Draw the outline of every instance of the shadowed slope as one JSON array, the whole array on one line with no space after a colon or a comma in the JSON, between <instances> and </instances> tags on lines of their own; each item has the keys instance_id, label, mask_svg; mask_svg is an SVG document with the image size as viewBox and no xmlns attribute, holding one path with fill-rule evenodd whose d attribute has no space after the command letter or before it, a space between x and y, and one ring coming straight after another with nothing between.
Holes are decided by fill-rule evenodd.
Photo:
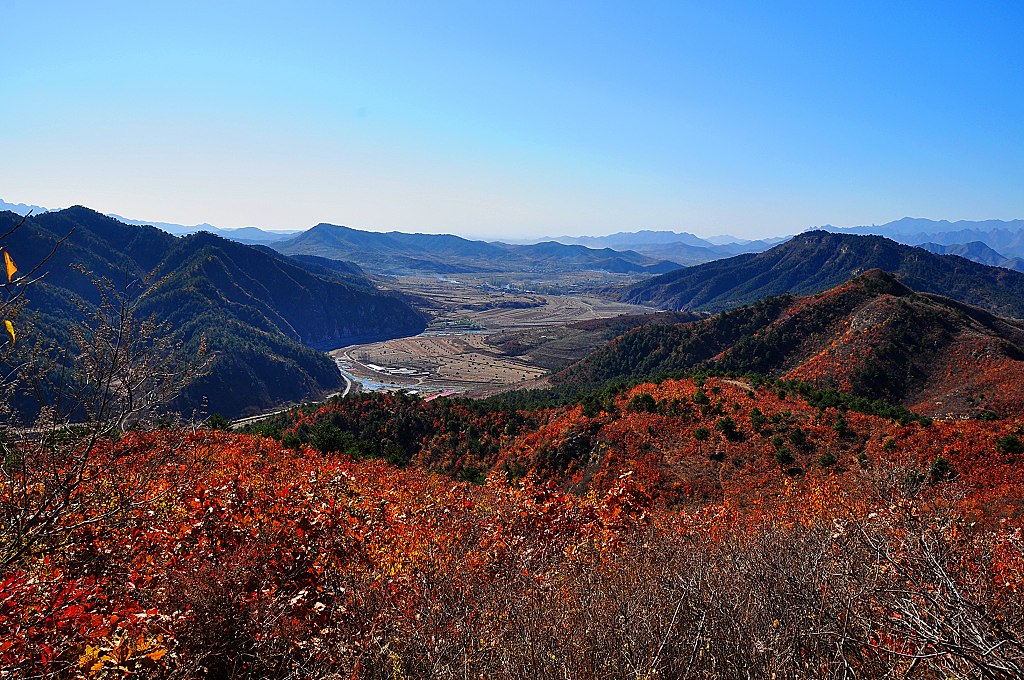
<instances>
[{"instance_id":1,"label":"shadowed slope","mask_svg":"<svg viewBox=\"0 0 1024 680\"><path fill-rule=\"evenodd\" d=\"M64 344L68 327L80 319L79 305L91 306L99 302L92 278L107 277L116 289L135 284L151 274L161 282L142 304L139 312L171 323L190 352L196 350L203 337L214 358L209 374L189 387L177 405L188 410L205 401L208 409L232 415L257 411L287 401L309 399L340 387L343 381L332 361L317 350L359 341L419 333L425 326L424 318L401 299L378 292L356 267L312 261L295 261L272 250L240 244L204 232L179 239L152 227L127 225L81 206L29 218L5 243L25 270L53 254L43 267L44 278L30 288L29 310L37 313L39 336ZM0 229L7 231L19 223L20 216L0 212Z\"/></svg>"}]
</instances>

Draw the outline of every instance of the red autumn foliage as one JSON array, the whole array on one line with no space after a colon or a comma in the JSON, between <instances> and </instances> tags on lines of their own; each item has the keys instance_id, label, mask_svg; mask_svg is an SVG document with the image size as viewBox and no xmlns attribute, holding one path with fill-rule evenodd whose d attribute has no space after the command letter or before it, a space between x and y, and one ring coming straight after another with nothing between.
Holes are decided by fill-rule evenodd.
<instances>
[{"instance_id":1,"label":"red autumn foliage","mask_svg":"<svg viewBox=\"0 0 1024 680\"><path fill-rule=\"evenodd\" d=\"M395 446L413 446L403 467L255 436L158 430L125 436L91 457L75 513L60 517L60 527L7 566L0 577L0 666L9 677L563 677L682 676L688 671L704 677L822 677L847 670L855 675L969 676L983 666L991 677L1015 677L1024 665L1021 515L1022 464L998 440L1021 431L1020 422L938 421L929 426L811 407L799 398L734 380L712 379L699 388L691 379L636 386L588 416L580 406L523 414L387 399L347 400L296 419L295 432L336 416L337 427L374 422L383 406L393 420L419 409L437 426L411 443L389 429ZM460 470L467 457L490 474L486 484L463 483L422 468ZM468 421L495 447L472 445L463 425ZM780 445L789 451L793 462L779 464Z\"/></svg>"}]
</instances>

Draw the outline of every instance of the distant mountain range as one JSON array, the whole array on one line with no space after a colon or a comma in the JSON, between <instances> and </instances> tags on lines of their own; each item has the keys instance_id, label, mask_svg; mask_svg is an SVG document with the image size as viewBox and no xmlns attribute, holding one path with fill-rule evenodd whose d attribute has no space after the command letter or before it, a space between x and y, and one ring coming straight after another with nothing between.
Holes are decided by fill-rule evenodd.
<instances>
[{"instance_id":1,"label":"distant mountain range","mask_svg":"<svg viewBox=\"0 0 1024 680\"><path fill-rule=\"evenodd\" d=\"M33 216L5 240L5 245L25 270L44 260L59 239L70 234L43 268L44 277L29 289L29 309L39 314L41 332L60 339L80 316L75 298L93 306L97 301L91 277L105 277L114 282L137 280L152 272L164 282L146 301L140 312L169 322L193 351L203 336L214 358L210 373L189 387L178 406L193 407L205 397L209 409L229 416L250 413L284 402L309 399L339 388L343 381L332 361L319 350L361 341L414 334L426 328L424 318L400 298L379 292L355 266L339 262L289 258L267 248L236 243L205 232L179 239L155 227L129 225L80 206ZM21 220L14 212L0 212L0 230L7 232Z\"/></svg>"},{"instance_id":2,"label":"distant mountain range","mask_svg":"<svg viewBox=\"0 0 1024 680\"><path fill-rule=\"evenodd\" d=\"M107 215L126 224L141 226L154 226L176 236L183 236L203 232L211 233L227 239L249 244L267 244L286 239L299 232L298 230L284 231L274 231L266 230L255 227L225 228L219 228L207 223L189 226L164 222L157 222L128 219L115 214Z\"/></svg>"},{"instance_id":3,"label":"distant mountain range","mask_svg":"<svg viewBox=\"0 0 1024 680\"><path fill-rule=\"evenodd\" d=\"M949 221L907 217L882 225L847 227L826 226L814 229L844 234L884 236L905 245L919 245L939 254L955 254L983 264L1021 270L1024 262L1024 220ZM750 241L726 235L701 238L687 232L641 230L598 237L556 237L551 239L562 243L630 250L650 257L669 260L690 266L744 253L762 252L789 239L784 237ZM977 244L985 245L987 249L980 248Z\"/></svg>"},{"instance_id":4,"label":"distant mountain range","mask_svg":"<svg viewBox=\"0 0 1024 680\"><path fill-rule=\"evenodd\" d=\"M108 214L108 216L125 224L140 226L153 226L176 236L184 236L204 231L236 241L253 244L267 243L288 238L296 234L299 230L282 231L266 230L255 227L227 228L219 228L207 223L189 226L174 223L137 220L126 218L116 214ZM0 199L0 211L10 211L22 216L30 213L37 215L55 210L33 205L8 203Z\"/></svg>"},{"instance_id":5,"label":"distant mountain range","mask_svg":"<svg viewBox=\"0 0 1024 680\"><path fill-rule=\"evenodd\" d=\"M612 293L618 300L668 309L720 311L784 293L810 294L829 289L871 268L879 268L896 274L901 281L916 290L944 295L1007 316L1024 318L1024 273L986 266L954 255L937 255L920 248L903 245L879 236L859 236L812 230L762 253L741 255L683 269L655 277Z\"/></svg>"},{"instance_id":6,"label":"distant mountain range","mask_svg":"<svg viewBox=\"0 0 1024 680\"><path fill-rule=\"evenodd\" d=\"M942 246L952 246L963 252L950 252L974 259L975 243L982 243L1012 264L1014 258L1024 258L1024 220L949 221L907 217L883 225L844 227L823 226L819 229L839 233L883 236L907 245L932 244ZM989 264L985 259L991 259L990 253L980 253L977 261ZM994 266L1009 266L1001 263Z\"/></svg>"},{"instance_id":7,"label":"distant mountain range","mask_svg":"<svg viewBox=\"0 0 1024 680\"><path fill-rule=\"evenodd\" d=\"M45 212L49 212L49 209L39 206L20 203L8 203L1 199L0 200L0 212L6 211L13 212L21 216L24 216L30 213L35 214L40 214Z\"/></svg>"},{"instance_id":8,"label":"distant mountain range","mask_svg":"<svg viewBox=\"0 0 1024 680\"><path fill-rule=\"evenodd\" d=\"M787 239L787 237L758 240L746 240L728 236L713 237L704 239L687 232L641 230L634 232L620 232L605 236L555 237L550 239L559 243L581 245L593 248L609 248L633 251L652 258L669 260L685 266L689 266L748 252L761 252Z\"/></svg>"},{"instance_id":9,"label":"distant mountain range","mask_svg":"<svg viewBox=\"0 0 1024 680\"><path fill-rule=\"evenodd\" d=\"M953 222L946 220L934 220L923 218L904 217L900 219L880 225L841 227L827 225L816 228L821 230L862 235L882 235L895 239L915 239L940 234L956 236L971 232L983 232L998 231L1019 232L1024 230L1024 220L961 220Z\"/></svg>"},{"instance_id":10,"label":"distant mountain range","mask_svg":"<svg viewBox=\"0 0 1024 680\"><path fill-rule=\"evenodd\" d=\"M658 264L663 261L680 266L691 266L746 253L762 252L786 240L790 236L751 240L728 235L719 235L702 238L690 233L665 230L639 230L600 236L556 236L535 241L510 239L510 244L494 243L509 248L553 242L565 245L575 245L604 252L604 256L575 258L573 265L619 273L666 272L670 266ZM827 225L810 229L857 235L880 235L906 245L918 245L938 254L955 254L980 263L1024 271L1024 220L947 221L905 217L882 225L839 227ZM373 271L396 266L407 273L444 273L496 271L485 263L461 260L453 264L423 254L421 249L407 240L392 255L369 258L360 263ZM130 219L114 214L108 215L126 224L155 226L178 237L204 231L243 243L268 245L293 240L303 230L267 230L256 227L222 228L206 223L191 225ZM282 250L352 260L353 243L328 245L311 243L322 239L316 237L298 246ZM41 206L8 203L0 199L0 209L24 215L31 211L35 214L52 211ZM539 271L550 271L550 263L533 261L529 265ZM427 237L432 235L389 232L391 236ZM421 237L419 246L427 243ZM461 238L437 236L441 239Z\"/></svg>"},{"instance_id":11,"label":"distant mountain range","mask_svg":"<svg viewBox=\"0 0 1024 680\"><path fill-rule=\"evenodd\" d=\"M632 232L619 232L604 236L561 236L544 239L567 244L575 244L598 248L605 247L620 248L635 245L640 246L682 244L697 247L708 247L716 245L689 232L676 232L664 230L640 230Z\"/></svg>"},{"instance_id":12,"label":"distant mountain range","mask_svg":"<svg viewBox=\"0 0 1024 680\"><path fill-rule=\"evenodd\" d=\"M631 274L642 273L656 274L679 269L678 263L648 257L632 251L619 251L608 248L593 249L578 245L567 245L551 241L528 245L514 245L497 242L476 241L450 235L369 232L336 225L320 224L289 239L272 243L272 248L289 255L307 255L351 261L371 272L412 274L419 273L446 274L500 272L559 272L589 270Z\"/></svg>"},{"instance_id":13,"label":"distant mountain range","mask_svg":"<svg viewBox=\"0 0 1024 680\"><path fill-rule=\"evenodd\" d=\"M1024 404L1024 321L1003 318L941 296L914 292L890 274L874 268L826 292L810 297L776 296L693 323L647 326L630 331L552 378L554 385L593 388L616 380L648 380L676 372L696 370L732 371L793 379L871 399L904 405L918 412L933 415L1002 415L1019 413Z\"/></svg>"},{"instance_id":14,"label":"distant mountain range","mask_svg":"<svg viewBox=\"0 0 1024 680\"><path fill-rule=\"evenodd\" d=\"M960 243L949 245L942 245L930 242L917 244L922 248L936 254L949 255L956 255L983 264L1024 272L1024 258L1019 257L1007 258L997 252L981 241L974 241L967 243Z\"/></svg>"}]
</instances>

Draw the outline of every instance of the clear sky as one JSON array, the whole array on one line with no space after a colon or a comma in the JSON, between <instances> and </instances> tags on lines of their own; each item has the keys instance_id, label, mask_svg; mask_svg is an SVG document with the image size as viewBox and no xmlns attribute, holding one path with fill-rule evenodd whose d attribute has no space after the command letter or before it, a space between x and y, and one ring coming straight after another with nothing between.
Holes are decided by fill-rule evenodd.
<instances>
[{"instance_id":1,"label":"clear sky","mask_svg":"<svg viewBox=\"0 0 1024 680\"><path fill-rule=\"evenodd\" d=\"M756 236L796 232L813 225L879 224L906 215L942 219L1022 218L1024 208L1024 1L746 2L440 2L59 2L0 0L3 49L0 55L0 150L0 199L54 207L81 204L133 218L228 227L306 228L321 221L374 230L437 231L502 238L609 232L645 228Z\"/></svg>"}]
</instances>

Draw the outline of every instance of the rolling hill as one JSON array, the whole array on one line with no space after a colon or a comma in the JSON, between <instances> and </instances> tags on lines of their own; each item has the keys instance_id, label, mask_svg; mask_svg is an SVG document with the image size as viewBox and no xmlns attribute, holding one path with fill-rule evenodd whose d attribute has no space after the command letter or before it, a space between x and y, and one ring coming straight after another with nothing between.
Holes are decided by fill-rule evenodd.
<instances>
[{"instance_id":1,"label":"rolling hill","mask_svg":"<svg viewBox=\"0 0 1024 680\"><path fill-rule=\"evenodd\" d=\"M608 248L593 249L578 245L564 245L553 241L527 245L514 245L471 240L449 235L368 232L338 225L320 224L292 238L270 244L276 250L289 255L308 255L354 262L369 271L383 273L425 273L438 274L504 272L559 272L589 270L634 274L641 273L658 274L676 269L680 266L673 262L656 260L631 251L622 252Z\"/></svg>"},{"instance_id":2,"label":"rolling hill","mask_svg":"<svg viewBox=\"0 0 1024 680\"><path fill-rule=\"evenodd\" d=\"M424 319L403 300L377 291L356 267L342 263L294 260L266 248L246 246L204 232L178 239L154 227L128 225L83 207L77 207L31 217L7 238L5 243L25 270L54 253L42 269L43 278L29 289L29 310L38 313L40 330L58 339L80 318L79 301L90 307L99 301L91 279L102 276L118 286L150 275L162 283L144 300L138 313L170 322L187 346L194 349L203 337L214 358L210 372L187 389L177 406L187 409L206 399L209 409L231 416L253 412L284 402L311 398L340 387L342 380L332 362L320 350L360 341L417 333L425 327ZM21 220L12 212L0 213L0 229L8 231Z\"/></svg>"},{"instance_id":3,"label":"rolling hill","mask_svg":"<svg viewBox=\"0 0 1024 680\"><path fill-rule=\"evenodd\" d=\"M702 310L716 312L784 293L811 294L832 288L869 269L878 268L894 273L905 284L915 290L943 295L1005 316L1024 317L1024 273L990 267L956 256L934 254L920 248L902 245L886 238L814 231L805 233L762 253L745 254L667 273L623 289L611 291L612 296L622 301L671 309Z\"/></svg>"},{"instance_id":4,"label":"rolling hill","mask_svg":"<svg viewBox=\"0 0 1024 680\"><path fill-rule=\"evenodd\" d=\"M706 315L689 312L661 312L649 314L627 314L611 317L580 321L562 326L547 326L539 328L517 329L492 333L488 339L488 344L510 356L526 358L533 364L551 371L559 371L592 352L601 348L614 338L628 331L642 326L679 324L702 318Z\"/></svg>"},{"instance_id":5,"label":"rolling hill","mask_svg":"<svg viewBox=\"0 0 1024 680\"><path fill-rule=\"evenodd\" d=\"M914 292L891 275L876 268L824 293L809 297L775 296L689 324L652 325L627 332L602 349L552 377L554 385L594 388L613 380L644 380L682 371L703 370L758 374L809 383L821 389L834 389L860 397L903 405L923 414L950 416L980 415L985 417L1017 413L1024 407L1024 322L998 317L986 311L938 295Z\"/></svg>"}]
</instances>

